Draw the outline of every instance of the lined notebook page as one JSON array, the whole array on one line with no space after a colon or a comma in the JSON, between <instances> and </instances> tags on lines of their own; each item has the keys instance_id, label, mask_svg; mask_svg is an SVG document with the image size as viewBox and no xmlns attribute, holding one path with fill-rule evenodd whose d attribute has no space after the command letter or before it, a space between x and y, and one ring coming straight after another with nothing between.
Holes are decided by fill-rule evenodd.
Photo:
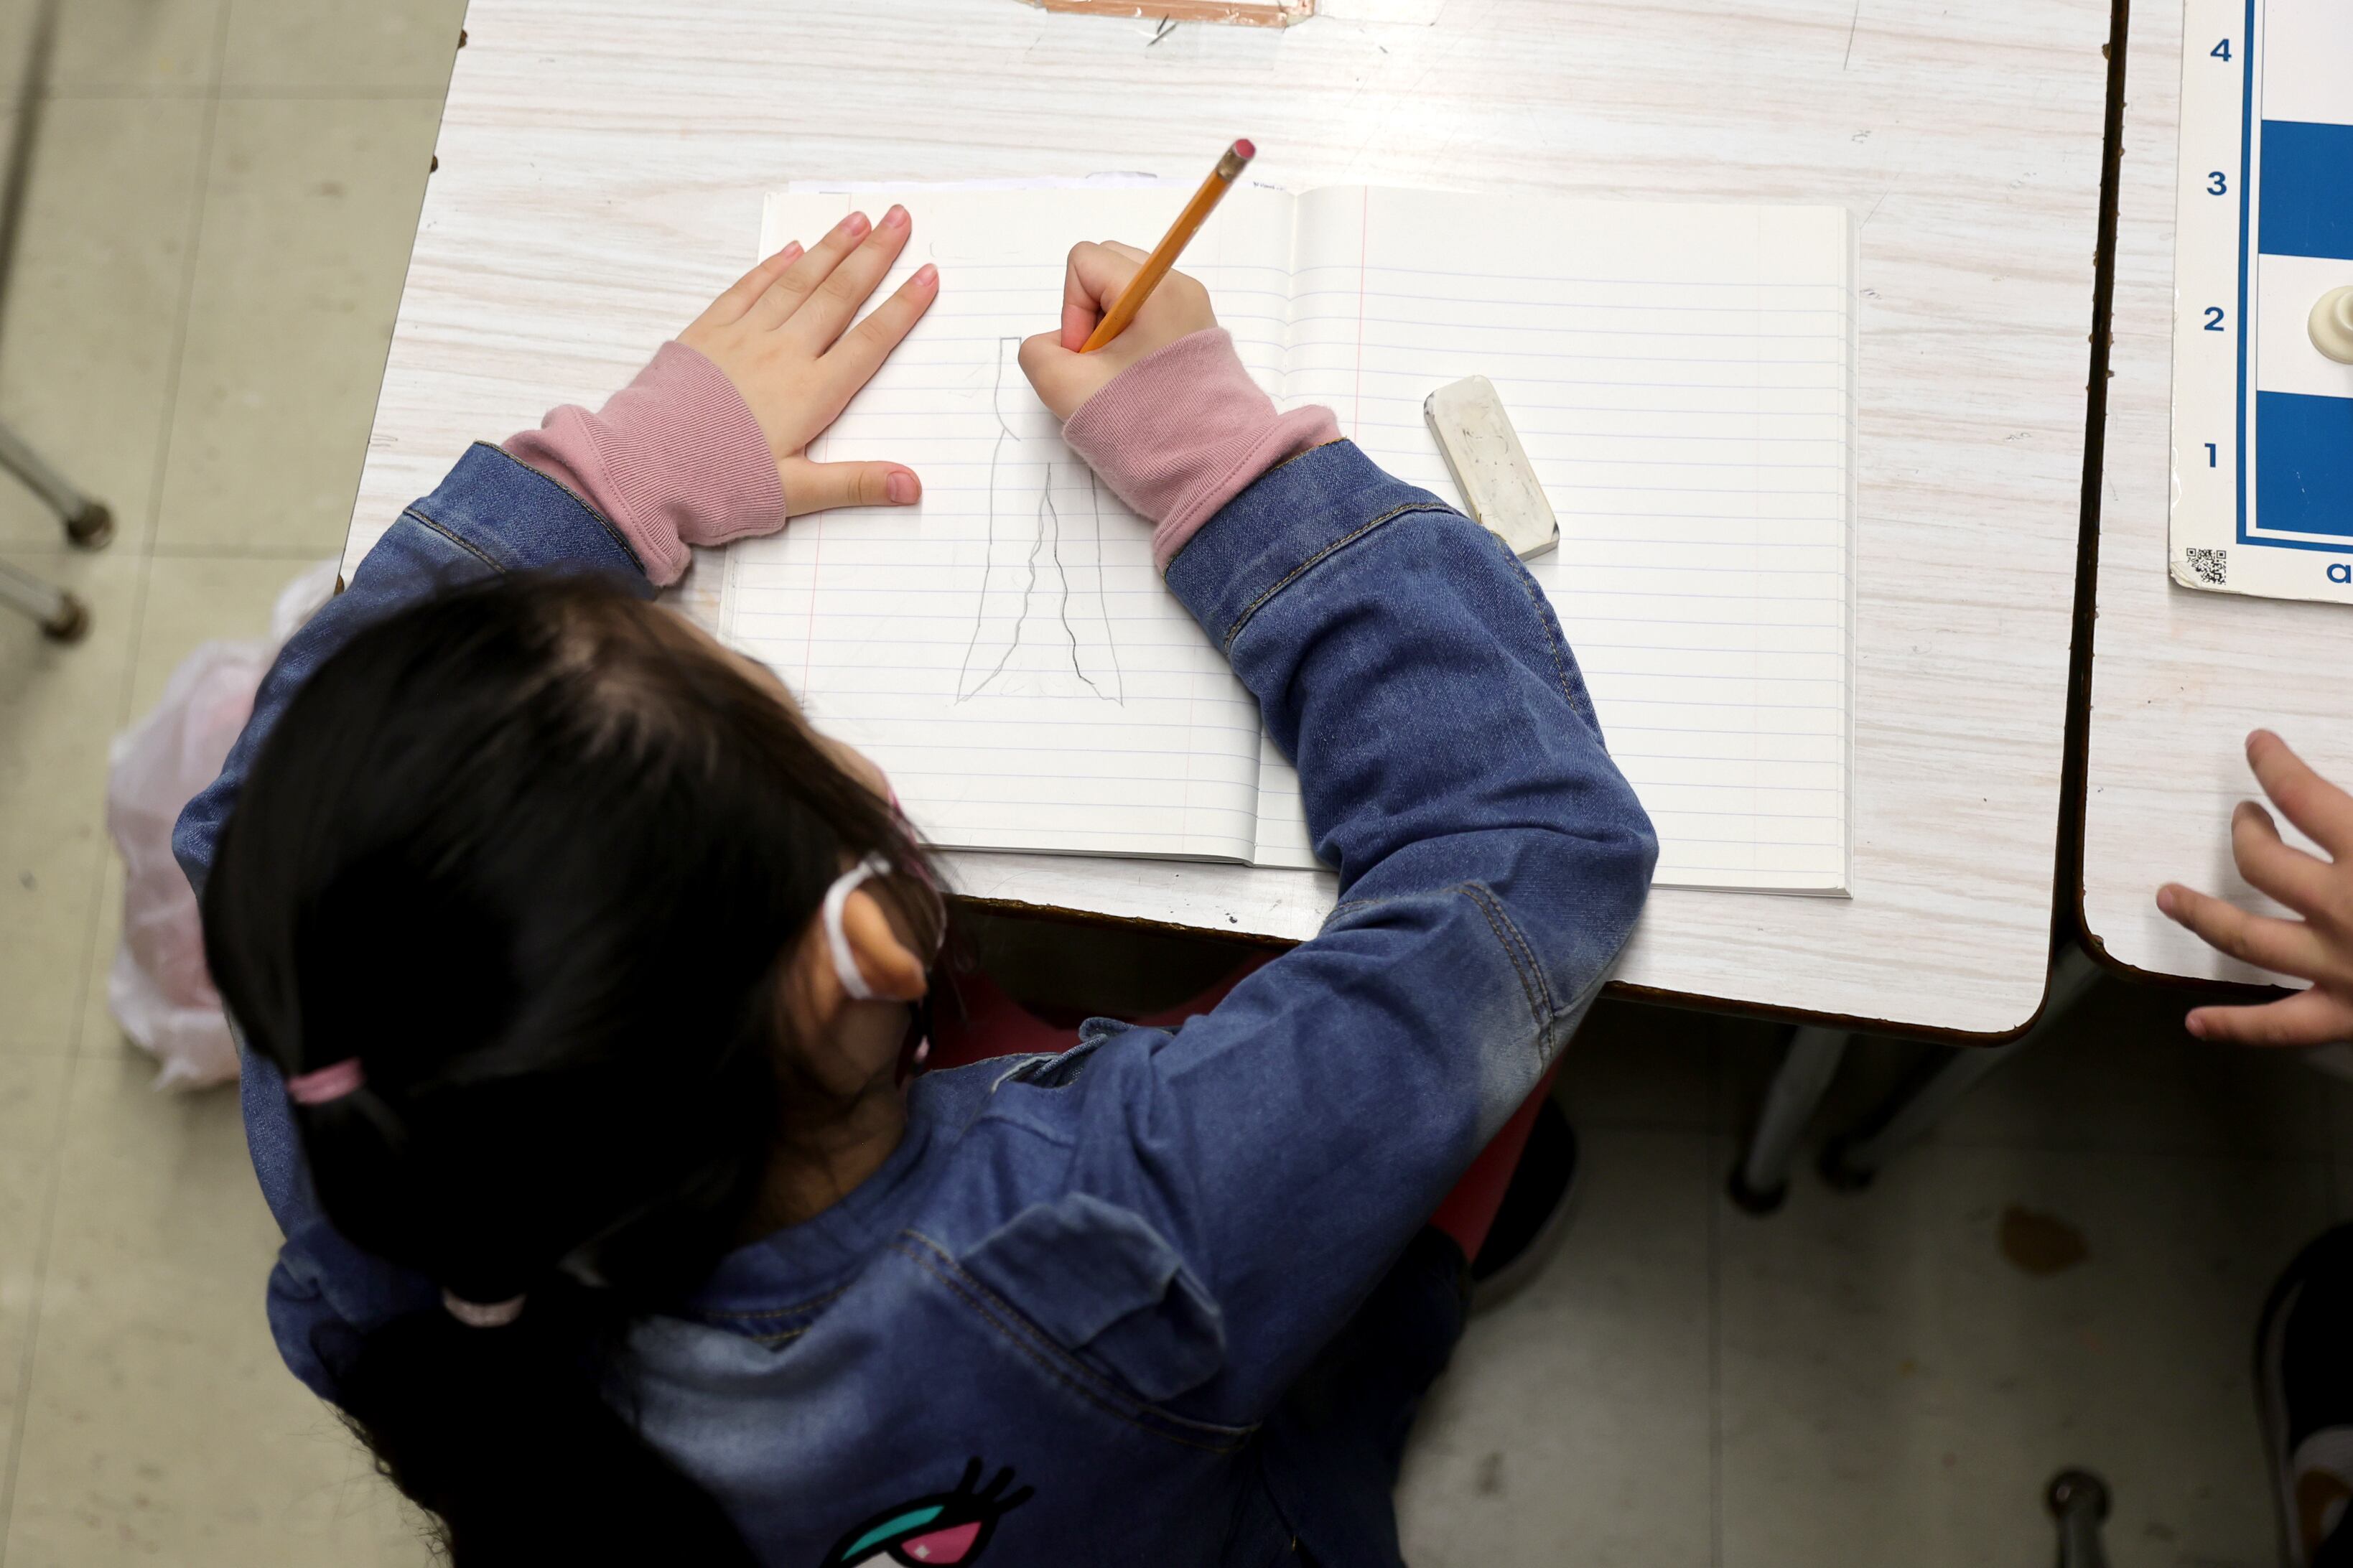
<instances>
[{"instance_id":1,"label":"lined notebook page","mask_svg":"<svg viewBox=\"0 0 2353 1568\"><path fill-rule=\"evenodd\" d=\"M890 773L908 812L929 842L951 847L1250 859L1256 844L1261 731L1254 701L1152 568L1147 524L1121 505L1069 451L1017 366L1019 339L1058 321L1066 251L1082 238L1159 233L1178 198L1163 189L911 194L916 230L884 292L927 259L941 266L943 292L923 322L810 453L820 461L888 458L917 468L925 486L919 508L845 510L797 519L782 533L731 549L721 622L731 640L780 672L819 726L865 750ZM1187 259L1214 293L1248 366L1271 392L1280 388L1286 336L1293 199L1280 193L1241 191L1229 197ZM784 194L769 198L761 253L819 237L856 204L879 211L890 197Z\"/></svg>"},{"instance_id":2,"label":"lined notebook page","mask_svg":"<svg viewBox=\"0 0 2353 1568\"><path fill-rule=\"evenodd\" d=\"M1559 550L1529 563L1557 611L1589 686L1610 749L1653 818L1662 845L1655 881L1666 885L1836 893L1848 888L1850 697L1851 230L1843 208L1579 203L1334 187L1299 197L1283 400L1334 407L1343 429L1398 477L1459 500L1422 416L1422 399L1441 384L1479 373L1495 383L1562 524ZM1293 776L1270 748L1260 781L1261 861L1298 864L1305 852Z\"/></svg>"},{"instance_id":3,"label":"lined notebook page","mask_svg":"<svg viewBox=\"0 0 2353 1568\"><path fill-rule=\"evenodd\" d=\"M1843 210L1509 200L1348 187L1307 194L1237 191L1188 253L1253 374L1287 405L1321 401L1383 466L1451 500L1456 494L1420 414L1430 390L1471 373L1495 382L1562 521L1561 549L1531 563L1576 647L1611 748L1660 828L1662 884L1824 893L1848 886L1850 688L1851 236ZM926 478L921 508L825 513L730 551L723 622L732 638L780 670L822 724L877 756L930 840L953 847L1182 856L1314 866L1293 769L1260 732L1253 703L1150 567L1147 530L1072 458L1012 362L1020 336L1057 317L1063 252L1081 237L1159 232L1171 191L1096 189L910 194L918 232L892 283L927 258L943 265L944 292L931 314L812 455L907 460ZM819 234L852 205L848 195L771 197L763 245Z\"/></svg>"}]
</instances>

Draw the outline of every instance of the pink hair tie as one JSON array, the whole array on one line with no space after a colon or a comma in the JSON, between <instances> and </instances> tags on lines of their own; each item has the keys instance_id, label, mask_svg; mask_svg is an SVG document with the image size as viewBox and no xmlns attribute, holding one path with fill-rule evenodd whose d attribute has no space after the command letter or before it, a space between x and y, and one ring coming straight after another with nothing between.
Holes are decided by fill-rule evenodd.
<instances>
[{"instance_id":1,"label":"pink hair tie","mask_svg":"<svg viewBox=\"0 0 2353 1568\"><path fill-rule=\"evenodd\" d=\"M442 1292L442 1303L448 1313L463 1324L474 1328L495 1328L512 1323L522 1310L526 1297L520 1294L503 1301L486 1303L471 1301L459 1297L445 1288Z\"/></svg>"},{"instance_id":2,"label":"pink hair tie","mask_svg":"<svg viewBox=\"0 0 2353 1568\"><path fill-rule=\"evenodd\" d=\"M365 1080L362 1064L357 1058L348 1058L309 1072L286 1079L285 1089L290 1100L300 1105L313 1106L334 1100L363 1087Z\"/></svg>"}]
</instances>

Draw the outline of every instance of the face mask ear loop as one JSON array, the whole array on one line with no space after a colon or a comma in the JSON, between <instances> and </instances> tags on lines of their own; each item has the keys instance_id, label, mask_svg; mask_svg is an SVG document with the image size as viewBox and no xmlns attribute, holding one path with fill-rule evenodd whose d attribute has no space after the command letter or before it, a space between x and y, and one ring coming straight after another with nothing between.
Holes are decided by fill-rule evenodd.
<instances>
[{"instance_id":1,"label":"face mask ear loop","mask_svg":"<svg viewBox=\"0 0 2353 1568\"><path fill-rule=\"evenodd\" d=\"M890 863L879 853L871 854L850 870L836 879L828 889L821 906L820 918L836 975L848 997L860 1001L880 999L860 970L842 925L848 896L867 880L888 870Z\"/></svg>"}]
</instances>

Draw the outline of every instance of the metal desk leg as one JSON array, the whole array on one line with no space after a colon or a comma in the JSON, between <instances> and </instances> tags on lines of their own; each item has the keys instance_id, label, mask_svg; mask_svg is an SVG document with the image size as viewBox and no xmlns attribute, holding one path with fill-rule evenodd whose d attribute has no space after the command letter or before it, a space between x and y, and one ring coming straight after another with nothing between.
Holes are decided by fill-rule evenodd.
<instances>
[{"instance_id":1,"label":"metal desk leg","mask_svg":"<svg viewBox=\"0 0 2353 1568\"><path fill-rule=\"evenodd\" d=\"M2058 1568L2107 1568L2100 1527L2109 1512L2109 1492L2102 1479L2085 1470L2069 1469L2053 1478L2046 1490L2046 1506L2056 1521L2059 1534Z\"/></svg>"},{"instance_id":2,"label":"metal desk leg","mask_svg":"<svg viewBox=\"0 0 2353 1568\"><path fill-rule=\"evenodd\" d=\"M0 561L0 602L23 611L37 621L44 635L58 642L79 641L88 631L90 617L86 607L74 596Z\"/></svg>"},{"instance_id":3,"label":"metal desk leg","mask_svg":"<svg viewBox=\"0 0 2353 1568\"><path fill-rule=\"evenodd\" d=\"M81 494L65 478L54 470L5 423L0 423L0 465L26 482L60 519L69 542L81 548L97 549L108 542L113 533L113 521L108 507Z\"/></svg>"},{"instance_id":4,"label":"metal desk leg","mask_svg":"<svg viewBox=\"0 0 2353 1568\"><path fill-rule=\"evenodd\" d=\"M1950 1051L1936 1070L1896 1104L1875 1114L1868 1131L1839 1134L1825 1142L1817 1166L1826 1184L1840 1191L1856 1192L1870 1184L1881 1168L1896 1154L1920 1139L1976 1086L2028 1045L2027 1037L1995 1047L1959 1047Z\"/></svg>"},{"instance_id":5,"label":"metal desk leg","mask_svg":"<svg viewBox=\"0 0 2353 1568\"><path fill-rule=\"evenodd\" d=\"M1746 1149L1728 1184L1732 1201L1748 1213L1761 1215L1776 1211L1786 1199L1788 1175L1796 1158L1798 1142L1835 1075L1852 1036L1848 1031L1802 1026L1794 1032L1782 1062L1767 1091Z\"/></svg>"},{"instance_id":6,"label":"metal desk leg","mask_svg":"<svg viewBox=\"0 0 2353 1568\"><path fill-rule=\"evenodd\" d=\"M2018 1039L1996 1047L1960 1047L1950 1051L1934 1074L1893 1104L1882 1108L1867 1124L1831 1139L1824 1147L1818 1166L1827 1184L1843 1192L1864 1188L1891 1159L1924 1136L1975 1086L2021 1051L2054 1033L2098 977L2096 966L2079 948L2071 944L2063 949L2055 961L2045 1006L2034 1026Z\"/></svg>"}]
</instances>

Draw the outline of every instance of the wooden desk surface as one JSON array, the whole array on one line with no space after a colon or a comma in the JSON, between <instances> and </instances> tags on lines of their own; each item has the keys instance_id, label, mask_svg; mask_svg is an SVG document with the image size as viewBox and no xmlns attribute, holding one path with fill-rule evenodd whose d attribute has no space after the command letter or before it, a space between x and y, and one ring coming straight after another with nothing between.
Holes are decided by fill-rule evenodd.
<instances>
[{"instance_id":1,"label":"wooden desk surface","mask_svg":"<svg viewBox=\"0 0 2353 1568\"><path fill-rule=\"evenodd\" d=\"M1937 1030L2001 1032L2027 1022L2042 996L2052 893L2101 155L2108 0L1984 8L1928 0L1447 0L1430 26L1324 16L1284 31L1189 25L1149 44L1151 23L1049 15L1002 0L867 0L830 6L739 0L474 0L456 68L349 542L353 563L408 500L427 490L471 438L499 438L559 401L597 402L749 262L763 192L797 177L938 179L1142 169L1191 181L1208 150L1240 133L1260 142L1259 175L1293 186L1365 183L1626 197L1847 203L1860 231L1854 896L1844 900L1666 891L1653 897L1620 979L1658 992ZM957 854L952 870L973 895L1241 933L1306 938L1332 900L1327 877L1208 865Z\"/></svg>"},{"instance_id":2,"label":"wooden desk surface","mask_svg":"<svg viewBox=\"0 0 2353 1568\"><path fill-rule=\"evenodd\" d=\"M2264 980L2274 978L2217 954L2155 910L2153 893L2165 879L2186 880L2254 908L2269 906L2239 879L2230 858L2227 821L2235 801L2260 794L2243 763L2243 736L2257 725L2275 729L2327 774L2353 787L2353 609L2199 592L2174 587L2167 574L2178 124L2181 70L2181 7L2152 4L2134 6L2127 50L2110 390L2105 458L2081 890L2084 929L2111 959L2152 973L2196 978Z\"/></svg>"}]
</instances>

